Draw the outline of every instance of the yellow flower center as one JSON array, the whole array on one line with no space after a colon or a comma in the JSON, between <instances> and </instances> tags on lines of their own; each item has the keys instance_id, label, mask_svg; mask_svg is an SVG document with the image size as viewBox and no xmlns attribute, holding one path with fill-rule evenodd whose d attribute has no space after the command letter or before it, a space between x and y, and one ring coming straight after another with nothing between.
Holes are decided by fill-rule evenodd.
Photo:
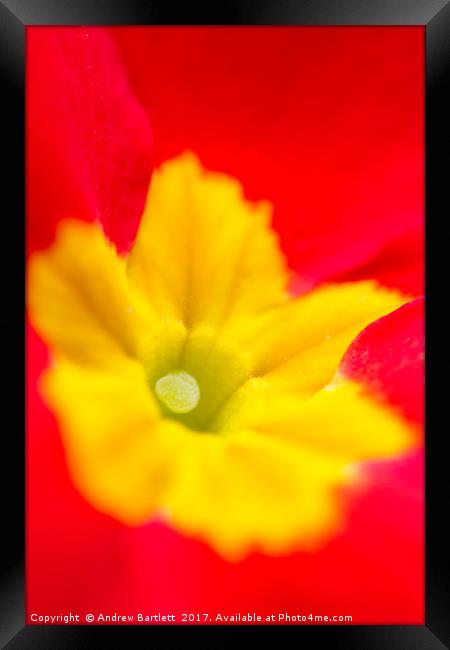
<instances>
[{"instance_id":1,"label":"yellow flower center","mask_svg":"<svg viewBox=\"0 0 450 650\"><path fill-rule=\"evenodd\" d=\"M171 413L182 414L189 413L198 406L200 399L200 391L199 386L195 378L187 372L179 370L167 374L157 380L155 387L156 394L160 400L167 408Z\"/></svg>"},{"instance_id":2,"label":"yellow flower center","mask_svg":"<svg viewBox=\"0 0 450 650\"><path fill-rule=\"evenodd\" d=\"M204 540L228 559L237 559L255 549L274 554L300 548L313 549L341 526L346 511L338 489L356 478L347 468L360 461L392 457L411 447L414 432L396 413L364 393L360 386L338 376L340 359L355 336L372 321L401 306L408 298L369 281L326 285L296 299L287 292L289 273L270 224L270 206L266 203L248 204L237 181L220 174L205 173L193 155L185 154L156 170L134 247L127 258L119 258L97 225L71 221L62 222L52 248L32 256L29 269L29 308L31 319L52 353L52 362L42 378L42 393L57 417L71 474L79 490L92 505L127 525L140 525L162 516L171 527Z\"/></svg>"}]
</instances>

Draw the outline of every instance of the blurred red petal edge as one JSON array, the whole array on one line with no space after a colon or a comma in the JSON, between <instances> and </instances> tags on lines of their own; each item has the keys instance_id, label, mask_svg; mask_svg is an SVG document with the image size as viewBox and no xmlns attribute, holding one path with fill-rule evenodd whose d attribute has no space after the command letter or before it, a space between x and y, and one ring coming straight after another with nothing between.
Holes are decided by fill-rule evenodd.
<instances>
[{"instance_id":1,"label":"blurred red petal edge","mask_svg":"<svg viewBox=\"0 0 450 650\"><path fill-rule=\"evenodd\" d=\"M132 94L126 76L126 72L109 30L105 28L59 27L27 27L27 110L26 115L27 137L27 243L29 252L47 246L52 240L57 222L62 218L99 219L107 235L121 252L131 247L143 208L152 169L152 137L148 118Z\"/></svg>"},{"instance_id":2,"label":"blurred red petal edge","mask_svg":"<svg viewBox=\"0 0 450 650\"><path fill-rule=\"evenodd\" d=\"M370 391L383 396L392 404L400 409L409 420L418 423L423 422L424 394L424 297L415 299L366 327L356 338L346 352L340 365L341 373L364 384Z\"/></svg>"}]
</instances>

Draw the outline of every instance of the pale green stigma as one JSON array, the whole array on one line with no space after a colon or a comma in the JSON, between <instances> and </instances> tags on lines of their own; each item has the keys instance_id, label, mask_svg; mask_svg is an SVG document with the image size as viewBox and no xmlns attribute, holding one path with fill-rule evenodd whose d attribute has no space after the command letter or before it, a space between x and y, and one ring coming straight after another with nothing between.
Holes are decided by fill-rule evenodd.
<instances>
[{"instance_id":1,"label":"pale green stigma","mask_svg":"<svg viewBox=\"0 0 450 650\"><path fill-rule=\"evenodd\" d=\"M178 414L189 413L197 407L200 399L200 390L197 382L194 377L182 370L178 370L167 374L157 380L155 387L156 394L163 404L171 411Z\"/></svg>"}]
</instances>

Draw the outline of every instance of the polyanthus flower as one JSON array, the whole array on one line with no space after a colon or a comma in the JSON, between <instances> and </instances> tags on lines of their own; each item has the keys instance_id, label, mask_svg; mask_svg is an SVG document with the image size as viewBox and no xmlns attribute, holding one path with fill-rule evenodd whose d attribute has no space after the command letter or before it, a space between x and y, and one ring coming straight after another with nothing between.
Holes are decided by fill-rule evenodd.
<instances>
[{"instance_id":1,"label":"polyanthus flower","mask_svg":"<svg viewBox=\"0 0 450 650\"><path fill-rule=\"evenodd\" d=\"M50 251L33 257L30 264L30 307L33 321L54 352L55 360L45 380L49 403L59 417L74 481L93 506L129 525L142 524L158 515L181 531L201 536L227 557L235 557L256 547L272 554L294 546L309 548L338 527L342 519L336 489L353 481L349 463L392 456L408 449L414 440L410 429L397 415L362 392L361 387L339 377L339 360L354 337L370 322L400 306L407 299L370 281L327 285L295 300L287 292L289 275L268 222L269 206L245 203L238 183L220 174L204 174L195 158L186 154L154 173L148 200L134 246L127 257L120 260L96 226L62 221L58 238Z\"/></svg>"},{"instance_id":2,"label":"polyanthus flower","mask_svg":"<svg viewBox=\"0 0 450 650\"><path fill-rule=\"evenodd\" d=\"M32 585L42 584L38 566L52 542L45 530L44 494L61 494L60 514L65 542L56 547L60 569L73 586L67 606L116 606L127 593L127 606L152 602L159 607L237 606L232 584L239 575L239 604L273 608L275 592L286 606L350 605L364 623L377 614L396 617L395 591L418 593L417 571L381 552L387 573L406 570L387 595L376 548L405 544L403 557L418 557L407 527L417 525L417 510L399 507L392 486L415 485L414 456L399 464L366 462L397 459L417 446L421 415L421 300L410 300L420 293L420 208L412 185L420 174L415 137L404 135L406 163L372 165L369 176L381 186L379 203L368 204L364 176L347 192L339 188L343 175L324 194L346 207L340 211L325 199L323 214L315 210L306 153L300 179L288 138L272 139L299 104L288 95L297 84L278 83L276 107L259 95L257 82L247 94L240 82L236 86L241 108L220 96L211 76L206 97L195 56L180 77L180 65L168 74L160 72L165 50L179 47L222 65L218 51L229 52L220 87L233 90L234 79L246 78L244 31L177 31L175 42L166 30L127 31L39 30L30 39L35 55L33 83L42 73L69 86L64 92L53 82L47 95L32 94L29 169L30 248L29 301L31 321L50 352L49 364L38 380L47 405L55 415L75 493L70 491L59 450L46 458L52 471L32 483ZM286 30L273 30L271 52L277 52L276 70L299 69L285 57ZM400 529L384 522L372 546L363 531L397 510L407 524ZM40 437L33 437L31 458L43 457L47 433L55 424L44 417ZM249 112L249 125L233 140L232 120L247 120L246 104L260 105L264 119ZM61 603L62 589L39 593L33 588L33 602ZM130 90L131 86L151 116L155 140L152 154L147 117ZM357 510L353 504L377 476L375 488ZM374 586L372 600L357 598L367 580ZM213 138L207 129L221 118L225 133ZM153 156L157 164L139 226ZM416 595L402 612L416 620ZM289 51L294 60L300 44L294 33ZM262 51L257 31L251 37L259 60ZM267 589L254 588L263 571ZM336 575L324 592L322 576ZM279 105L286 107L275 130ZM366 35L352 45L364 49ZM41 569L46 581L61 582ZM233 52L223 45L233 35ZM267 76L253 61L251 71ZM312 45L304 30L303 48ZM46 526L58 526L49 513ZM48 107L58 109L50 121ZM276 164L269 157L280 149Z\"/></svg>"}]
</instances>

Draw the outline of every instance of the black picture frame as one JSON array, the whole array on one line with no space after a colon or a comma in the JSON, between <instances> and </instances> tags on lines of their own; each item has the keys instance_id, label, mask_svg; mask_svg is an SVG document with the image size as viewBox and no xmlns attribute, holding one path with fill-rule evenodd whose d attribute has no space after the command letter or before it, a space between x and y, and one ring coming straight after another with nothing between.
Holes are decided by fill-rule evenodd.
<instances>
[{"instance_id":1,"label":"black picture frame","mask_svg":"<svg viewBox=\"0 0 450 650\"><path fill-rule=\"evenodd\" d=\"M448 538L445 533L448 494L448 428L445 423L446 355L445 337L448 324L439 312L439 302L446 294L439 287L439 279L449 277L445 267L448 255L444 229L449 216L450 128L450 5L449 0L282 0L277 2L250 0L233 6L219 5L199 8L186 3L183 8L143 0L0 0L0 76L2 87L2 195L2 272L3 305L1 322L2 364L5 389L1 391L3 432L2 495L3 550L0 589L0 645L11 650L50 648L80 648L104 646L108 634L119 644L130 643L134 647L178 639L184 644L192 642L196 627L158 626L25 626L24 515L24 435L25 425L23 392L24 378L24 321L23 314L24 261L25 163L24 147L25 27L32 25L181 25L421 25L425 28L426 50L425 156L426 210L426 326L427 338L426 397L426 602L425 625L323 626L220 626L220 636L216 627L202 627L199 632L206 642L225 647L236 641L249 644L261 631L266 642L276 642L288 635L295 642L341 648L435 650L450 646L450 590L448 570Z\"/></svg>"}]
</instances>

